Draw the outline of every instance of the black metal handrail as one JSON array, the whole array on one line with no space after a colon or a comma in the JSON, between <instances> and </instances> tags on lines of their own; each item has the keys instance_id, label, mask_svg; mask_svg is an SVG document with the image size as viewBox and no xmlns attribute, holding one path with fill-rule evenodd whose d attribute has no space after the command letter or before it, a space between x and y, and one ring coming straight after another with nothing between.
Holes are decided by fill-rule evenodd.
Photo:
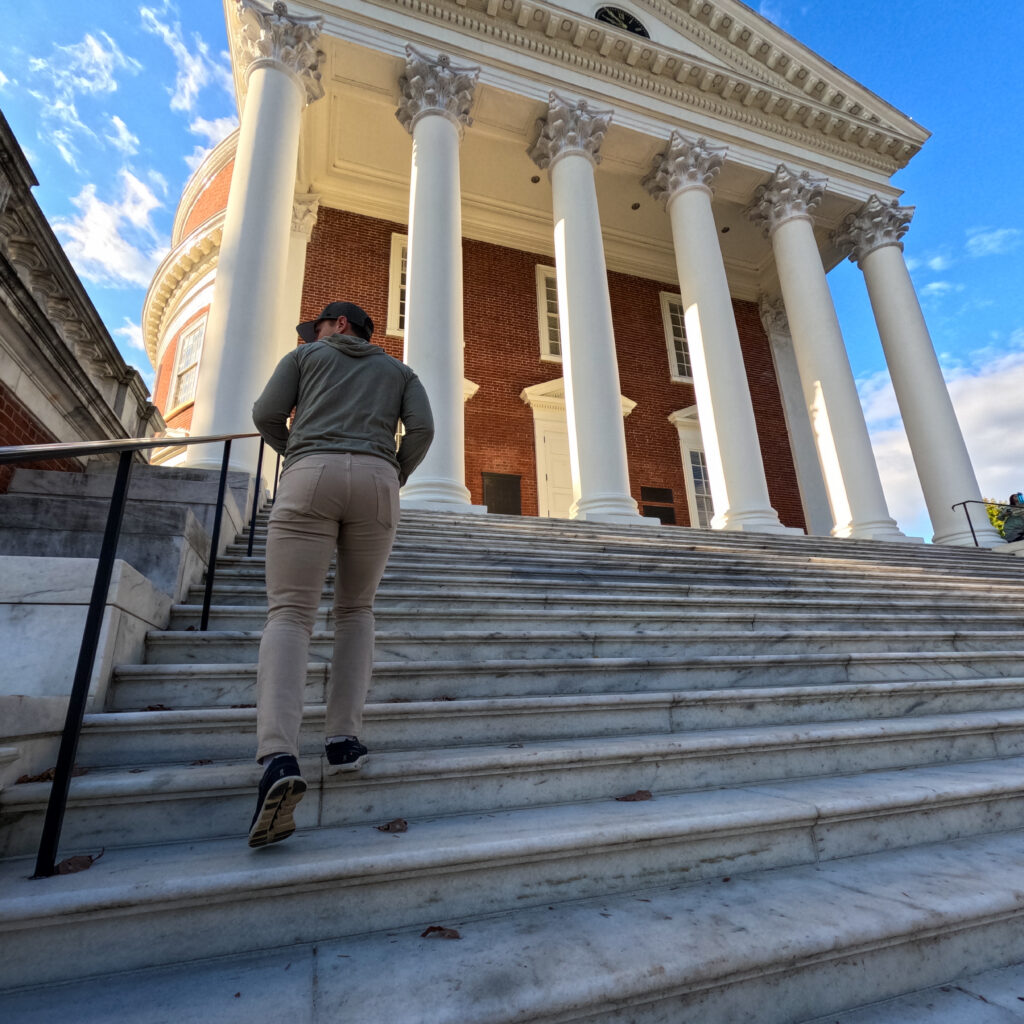
<instances>
[{"instance_id":1,"label":"black metal handrail","mask_svg":"<svg viewBox=\"0 0 1024 1024\"><path fill-rule=\"evenodd\" d=\"M1001 509L1019 509L1024 511L1024 507L1020 506L1016 506L1006 503L975 499L969 499L964 501L953 504L950 508L955 509L959 507L963 507L971 532L974 543L976 547L980 547L973 523L970 516L970 512L967 506L971 504L979 504L985 506L986 509L991 506Z\"/></svg>"},{"instance_id":2,"label":"black metal handrail","mask_svg":"<svg viewBox=\"0 0 1024 1024\"><path fill-rule=\"evenodd\" d=\"M72 773L77 750L110 582L127 499L133 457L136 452L170 446L183 446L219 442L224 443L200 629L206 631L214 581L231 444L233 440L257 437L256 433L212 435L186 438L135 438L90 442L0 447L0 465L29 461L38 462L96 454L119 453L118 465L77 663L35 867L33 878L51 877L56 871L56 859ZM250 525L250 555L257 504L254 500L252 521ZM255 484L257 500L260 486L259 468ZM259 462L261 468L264 444L261 437Z\"/></svg>"}]
</instances>

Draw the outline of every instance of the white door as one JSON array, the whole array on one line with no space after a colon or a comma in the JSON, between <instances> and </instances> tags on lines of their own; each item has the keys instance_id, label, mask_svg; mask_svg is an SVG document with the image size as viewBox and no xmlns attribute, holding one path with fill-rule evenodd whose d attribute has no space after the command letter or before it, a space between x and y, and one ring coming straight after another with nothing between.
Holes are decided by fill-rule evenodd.
<instances>
[{"instance_id":1,"label":"white door","mask_svg":"<svg viewBox=\"0 0 1024 1024\"><path fill-rule=\"evenodd\" d=\"M566 423L544 422L539 434L538 466L539 488L539 514L544 517L568 518L574 498L572 484L567 427Z\"/></svg>"}]
</instances>

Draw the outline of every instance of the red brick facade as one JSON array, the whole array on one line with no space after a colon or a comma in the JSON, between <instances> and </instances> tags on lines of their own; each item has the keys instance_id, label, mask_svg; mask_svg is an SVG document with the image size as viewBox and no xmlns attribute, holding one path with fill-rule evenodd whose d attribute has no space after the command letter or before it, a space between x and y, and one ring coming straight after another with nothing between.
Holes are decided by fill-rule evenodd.
<instances>
[{"instance_id":1,"label":"red brick facade","mask_svg":"<svg viewBox=\"0 0 1024 1024\"><path fill-rule=\"evenodd\" d=\"M8 387L0 380L0 447L55 443L58 439L44 428ZM79 471L82 467L74 461L66 459L36 463L19 463L18 467L70 471ZM9 465L0 466L0 494L6 493L16 467Z\"/></svg>"},{"instance_id":2,"label":"red brick facade","mask_svg":"<svg viewBox=\"0 0 1024 1024\"><path fill-rule=\"evenodd\" d=\"M482 503L482 472L511 473L521 476L523 514L538 514L533 412L519 397L524 388L562 376L560 364L541 360L537 327L535 266L552 262L548 257L466 239L464 243L465 375L480 387L466 405L466 482L475 505ZM660 304L660 291L678 292L677 286L610 272L609 287L615 318L617 356L622 394L638 404L625 423L631 493L639 503L641 486L672 489L677 523L687 525L689 520L678 434L667 418L670 413L696 404L692 385L671 381ZM377 324L375 340L394 356L402 358L402 339L385 336L392 232L405 234L405 226L322 207L307 252L302 319L313 318L332 299L349 298L364 306ZM785 526L806 527L769 345L754 303L733 301L772 502Z\"/></svg>"},{"instance_id":3,"label":"red brick facade","mask_svg":"<svg viewBox=\"0 0 1024 1024\"><path fill-rule=\"evenodd\" d=\"M199 195L187 215L182 230L183 239L210 217L226 208L233 167L233 160L225 165L212 179Z\"/></svg>"}]
</instances>

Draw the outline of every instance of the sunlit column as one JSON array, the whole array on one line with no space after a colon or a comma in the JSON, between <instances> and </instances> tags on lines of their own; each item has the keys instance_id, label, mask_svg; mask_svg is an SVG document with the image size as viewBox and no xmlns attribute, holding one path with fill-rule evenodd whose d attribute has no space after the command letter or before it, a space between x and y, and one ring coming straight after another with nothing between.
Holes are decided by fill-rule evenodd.
<instances>
[{"instance_id":1,"label":"sunlit column","mask_svg":"<svg viewBox=\"0 0 1024 1024\"><path fill-rule=\"evenodd\" d=\"M867 539L900 540L905 538L888 512L861 405L813 231L811 215L825 193L825 180L813 179L806 171L796 176L781 164L770 181L759 187L747 212L751 220L760 225L771 240L800 376L811 417L819 457L834 519L833 535Z\"/></svg>"},{"instance_id":2,"label":"sunlit column","mask_svg":"<svg viewBox=\"0 0 1024 1024\"><path fill-rule=\"evenodd\" d=\"M539 167L548 169L552 190L555 253L570 459L575 498L570 517L587 520L642 522L630 492L613 325L594 175L601 144L611 119L612 111L590 110L584 100L572 101L551 91L547 115L539 122L540 136L528 153Z\"/></svg>"},{"instance_id":3,"label":"sunlit column","mask_svg":"<svg viewBox=\"0 0 1024 1024\"><path fill-rule=\"evenodd\" d=\"M975 545L963 508L952 509L953 503L981 499L980 489L904 258L902 239L912 219L914 207L900 207L895 199L886 204L873 195L857 213L848 215L834 237L837 247L852 249L850 258L863 272L896 397L934 531L934 543L950 545ZM968 506L979 542L984 546L996 546L1002 543L982 506Z\"/></svg>"},{"instance_id":4,"label":"sunlit column","mask_svg":"<svg viewBox=\"0 0 1024 1024\"><path fill-rule=\"evenodd\" d=\"M704 138L693 141L673 131L664 151L642 183L653 197L666 200L671 226L702 438L716 512L712 525L722 529L777 533L785 531L770 503L753 409L729 289L712 210L712 184L724 162L726 148L710 146Z\"/></svg>"},{"instance_id":5,"label":"sunlit column","mask_svg":"<svg viewBox=\"0 0 1024 1024\"><path fill-rule=\"evenodd\" d=\"M464 325L459 150L464 127L470 123L469 112L480 68L455 66L446 55L433 58L407 46L406 70L400 79L401 103L396 116L413 138L409 212L405 333L405 359L419 375L430 399L435 425L435 440L411 482L402 491L402 507L471 510L470 494L465 485L463 374Z\"/></svg>"},{"instance_id":6,"label":"sunlit column","mask_svg":"<svg viewBox=\"0 0 1024 1024\"><path fill-rule=\"evenodd\" d=\"M299 194L294 197L289 244L282 300L280 306L280 324L276 333L277 357L282 357L297 344L296 324L301 320L301 303L305 272L305 263L308 244L317 219L320 196L311 194Z\"/></svg>"},{"instance_id":7,"label":"sunlit column","mask_svg":"<svg viewBox=\"0 0 1024 1024\"><path fill-rule=\"evenodd\" d=\"M323 55L316 50L322 18L289 16L283 2L269 10L255 0L237 0L232 38L245 85L239 135L197 387L191 434L245 433L253 430L251 409L279 358L284 284L286 280L301 119L304 107L324 94L318 68ZM233 443L231 468L254 472L256 462L256 441ZM189 447L188 463L195 466L219 467L221 455L215 446Z\"/></svg>"}]
</instances>

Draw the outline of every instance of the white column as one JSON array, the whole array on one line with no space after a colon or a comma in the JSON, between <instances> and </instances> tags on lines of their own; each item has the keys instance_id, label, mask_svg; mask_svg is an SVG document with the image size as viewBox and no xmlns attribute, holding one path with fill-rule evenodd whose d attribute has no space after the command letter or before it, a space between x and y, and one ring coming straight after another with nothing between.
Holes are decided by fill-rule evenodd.
<instances>
[{"instance_id":1,"label":"white column","mask_svg":"<svg viewBox=\"0 0 1024 1024\"><path fill-rule=\"evenodd\" d=\"M570 516L582 520L641 523L636 503L630 494L614 334L594 176L600 146L611 119L611 111L590 111L585 101L568 100L551 91L547 116L539 122L540 136L528 152L538 166L549 171L553 197L554 239L570 460L575 498Z\"/></svg>"},{"instance_id":2,"label":"white column","mask_svg":"<svg viewBox=\"0 0 1024 1024\"><path fill-rule=\"evenodd\" d=\"M254 0L237 0L238 27L234 37L236 62L242 67L246 87L238 141L197 388L191 435L252 432L252 406L275 367L281 342L276 333L281 322L281 305L289 249L301 116L304 106L324 94L317 69L322 55L316 49L322 18L288 16L284 3L275 4L272 12ZM255 470L257 441L234 442L230 467L250 472ZM188 465L207 467L220 466L221 454L217 446L189 447Z\"/></svg>"},{"instance_id":3,"label":"white column","mask_svg":"<svg viewBox=\"0 0 1024 1024\"><path fill-rule=\"evenodd\" d=\"M873 195L859 212L849 215L833 238L840 248L852 247L850 259L862 269L897 400L935 534L934 544L974 546L974 538L962 508L952 509L953 503L981 499L980 489L904 258L902 238L908 229L915 208L899 206L895 199L886 204ZM1003 544L982 506L968 506L979 542L985 547Z\"/></svg>"},{"instance_id":4,"label":"white column","mask_svg":"<svg viewBox=\"0 0 1024 1024\"><path fill-rule=\"evenodd\" d=\"M643 183L653 197L666 200L670 218L701 432L716 512L712 525L719 529L775 533L786 532L770 502L753 409L730 294L711 206L712 184L724 162L726 148L710 146L705 138L693 141L673 131L665 152L659 155Z\"/></svg>"},{"instance_id":5,"label":"white column","mask_svg":"<svg viewBox=\"0 0 1024 1024\"><path fill-rule=\"evenodd\" d=\"M791 334L782 299L761 295L759 299L759 311L762 324L769 339L795 467L808 534L816 536L829 536L835 524L832 515L794 352Z\"/></svg>"},{"instance_id":6,"label":"white column","mask_svg":"<svg viewBox=\"0 0 1024 1024\"><path fill-rule=\"evenodd\" d=\"M293 349L297 343L296 325L301 321L301 304L304 281L306 252L312 231L316 223L320 196L312 194L297 194L294 198L291 227L282 298L279 311L279 324L276 334L278 360Z\"/></svg>"},{"instance_id":7,"label":"white column","mask_svg":"<svg viewBox=\"0 0 1024 1024\"><path fill-rule=\"evenodd\" d=\"M432 58L408 46L405 72L400 79L401 103L396 115L413 139L408 240L405 333L405 361L418 373L430 400L435 426L434 442L411 482L402 489L402 507L486 512L484 506L472 507L465 483L463 376L464 325L459 150L464 126L470 124L469 112L480 68L453 66L448 55Z\"/></svg>"},{"instance_id":8,"label":"white column","mask_svg":"<svg viewBox=\"0 0 1024 1024\"><path fill-rule=\"evenodd\" d=\"M812 179L807 171L795 176L781 164L770 182L758 188L747 215L770 236L796 357L834 520L833 535L865 539L898 540L906 539L888 512L859 397L814 236L811 212L819 204L825 189L825 180Z\"/></svg>"}]
</instances>

